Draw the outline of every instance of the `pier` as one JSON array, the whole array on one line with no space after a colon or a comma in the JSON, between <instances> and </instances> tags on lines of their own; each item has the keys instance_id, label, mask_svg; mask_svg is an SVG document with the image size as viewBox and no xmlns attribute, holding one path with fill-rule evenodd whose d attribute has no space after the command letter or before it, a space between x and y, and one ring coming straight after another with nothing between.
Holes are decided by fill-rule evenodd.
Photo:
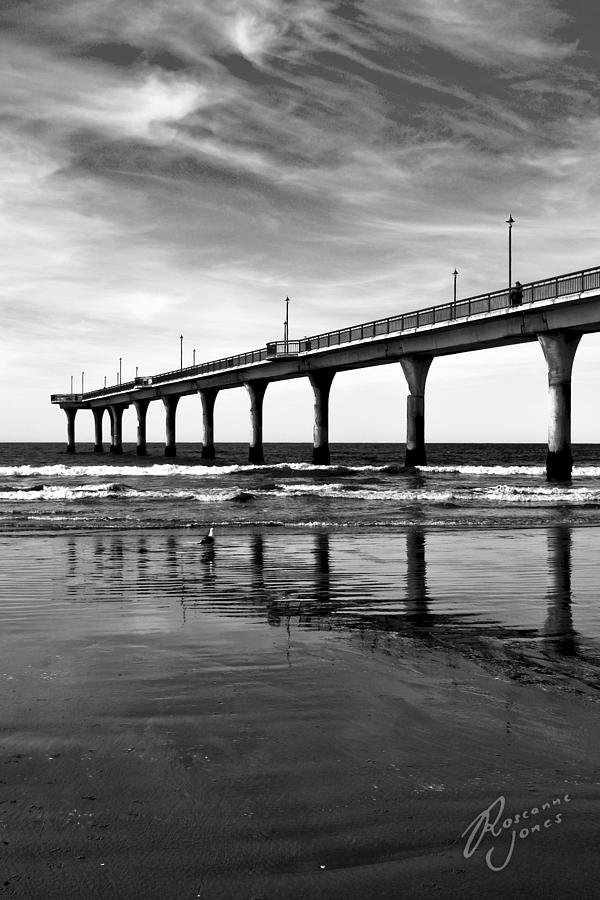
<instances>
[{"instance_id":1,"label":"pier","mask_svg":"<svg viewBox=\"0 0 600 900\"><path fill-rule=\"evenodd\" d=\"M250 428L249 461L258 465L264 461L262 434L263 399L270 382L307 377L314 393L313 462L329 465L329 393L335 374L339 371L399 363L408 387L405 465L410 466L426 465L425 420L425 392L428 372L436 357L520 343L538 341L548 372L548 446L546 469L548 480L569 481L572 473L571 426L571 372L576 351L582 335L600 331L600 266L525 284L518 291L505 289L293 340L272 341L262 348L83 393L53 394L50 401L64 410L67 418L67 452L76 452L75 421L78 410L92 410L95 427L95 452L103 452L103 418L106 410L110 421L110 453L122 454L122 414L133 404L137 417L137 454L146 455L146 418L149 402L162 401L165 409L165 456L176 456L176 410L180 397L198 393L202 411L202 459L214 460L214 400L221 390L244 387L249 395Z\"/></svg>"}]
</instances>

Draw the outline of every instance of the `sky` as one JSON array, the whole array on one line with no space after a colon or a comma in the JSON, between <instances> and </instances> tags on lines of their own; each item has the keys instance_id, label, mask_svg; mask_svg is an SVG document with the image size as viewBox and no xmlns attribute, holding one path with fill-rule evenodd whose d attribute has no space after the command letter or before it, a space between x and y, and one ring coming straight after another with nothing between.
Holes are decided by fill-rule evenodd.
<instances>
[{"instance_id":1,"label":"sky","mask_svg":"<svg viewBox=\"0 0 600 900\"><path fill-rule=\"evenodd\" d=\"M287 295L291 339L451 300L455 266L459 298L504 287L508 276L508 214L513 214L513 277L525 282L600 264L600 58L595 43L598 14L586 0L117 0L4 0L0 14L0 100L1 344L0 441L66 441L66 416L49 402L49 394L77 389L114 383L121 358L123 380L178 368L182 335L185 364L254 349L282 336ZM530 344L434 359L426 387L427 441L545 441L547 436L547 375L541 347ZM407 386L399 364L336 375L330 398L330 441L405 441ZM264 441L312 441L313 396L307 379L269 385L264 404ZM584 336L576 356L573 377L573 441L600 442L600 336ZM215 409L215 442L249 439L249 401L244 388L220 392ZM178 410L178 440L201 441L201 400L183 397ZM148 419L148 440L164 441L164 408L152 402ZM93 416L84 410L77 415L77 440L93 439ZM123 440L136 440L134 407L123 416Z\"/></svg>"}]
</instances>

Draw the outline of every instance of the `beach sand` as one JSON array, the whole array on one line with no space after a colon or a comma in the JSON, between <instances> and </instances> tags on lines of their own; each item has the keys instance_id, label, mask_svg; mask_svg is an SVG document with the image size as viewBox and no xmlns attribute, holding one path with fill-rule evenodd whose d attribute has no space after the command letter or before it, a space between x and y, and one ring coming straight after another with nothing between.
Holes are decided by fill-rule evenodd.
<instances>
[{"instance_id":1,"label":"beach sand","mask_svg":"<svg viewBox=\"0 0 600 900\"><path fill-rule=\"evenodd\" d=\"M302 610L247 605L248 586L225 580L226 562L204 558L181 537L151 533L100 538L92 535L3 537L0 781L2 860L0 896L54 900L74 898L273 898L336 898L596 897L600 874L597 803L600 798L600 718L594 666L582 667L576 677L553 678L546 658L532 643L471 642L465 632L457 642L383 624L347 627L325 617L302 623ZM487 832L467 859L464 853L471 823L486 809L494 822L499 797L506 798L502 820L514 819L498 836ZM541 829L519 834L525 822Z\"/></svg>"}]
</instances>

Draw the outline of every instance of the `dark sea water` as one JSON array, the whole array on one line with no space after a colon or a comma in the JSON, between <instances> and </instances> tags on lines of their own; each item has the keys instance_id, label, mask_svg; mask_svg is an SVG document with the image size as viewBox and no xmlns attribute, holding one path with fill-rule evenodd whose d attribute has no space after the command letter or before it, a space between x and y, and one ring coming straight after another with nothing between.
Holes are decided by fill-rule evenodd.
<instances>
[{"instance_id":1,"label":"dark sea water","mask_svg":"<svg viewBox=\"0 0 600 900\"><path fill-rule=\"evenodd\" d=\"M10 582L16 615L29 607L21 605L28 576L32 609L48 589L50 605L60 600L66 613L74 597L90 602L115 599L156 604L169 598L191 617L194 610L260 620L271 626L285 621L301 628L369 628L431 637L456 646L463 639L471 656L478 639L499 638L506 650L513 639L574 655L575 646L600 647L600 553L600 446L575 446L573 482L559 485L546 482L543 445L430 445L427 466L408 471L402 466L403 448L391 444L333 445L331 466L313 466L310 445L266 444L264 466L248 465L246 444L222 445L214 464L202 464L198 445L180 445L177 459L165 459L161 445L150 446L150 456L139 460L130 445L122 457L93 454L91 446L69 456L60 444L4 444L0 449L0 538L14 561L3 577ZM199 542L210 525L215 528L216 544L208 550Z\"/></svg>"},{"instance_id":2,"label":"dark sea water","mask_svg":"<svg viewBox=\"0 0 600 900\"><path fill-rule=\"evenodd\" d=\"M62 444L6 444L0 446L0 530L136 529L216 525L220 528L253 527L320 528L375 528L388 530L417 524L432 527L522 526L564 523L577 524L600 522L600 446L586 444L574 448L575 464L572 482L564 485L546 483L544 445L429 445L428 466L413 470L403 469L403 448L393 444L331 445L331 466L313 466L309 444L277 444L265 446L265 466L248 465L245 444L225 444L218 448L215 464L203 465L197 445L179 445L177 458L165 460L160 444L149 447L150 456L138 460L133 446L126 446L124 456L96 455L84 445L76 455L67 455Z\"/></svg>"}]
</instances>

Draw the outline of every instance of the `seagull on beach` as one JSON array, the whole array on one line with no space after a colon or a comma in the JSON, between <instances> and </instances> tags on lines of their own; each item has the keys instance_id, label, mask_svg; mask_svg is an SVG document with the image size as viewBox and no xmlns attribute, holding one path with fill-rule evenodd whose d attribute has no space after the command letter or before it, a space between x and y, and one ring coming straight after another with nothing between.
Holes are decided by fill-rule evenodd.
<instances>
[{"instance_id":1,"label":"seagull on beach","mask_svg":"<svg viewBox=\"0 0 600 900\"><path fill-rule=\"evenodd\" d=\"M210 545L214 544L213 526L211 526L209 531L207 535L206 535L201 539L200 543L204 545Z\"/></svg>"}]
</instances>

